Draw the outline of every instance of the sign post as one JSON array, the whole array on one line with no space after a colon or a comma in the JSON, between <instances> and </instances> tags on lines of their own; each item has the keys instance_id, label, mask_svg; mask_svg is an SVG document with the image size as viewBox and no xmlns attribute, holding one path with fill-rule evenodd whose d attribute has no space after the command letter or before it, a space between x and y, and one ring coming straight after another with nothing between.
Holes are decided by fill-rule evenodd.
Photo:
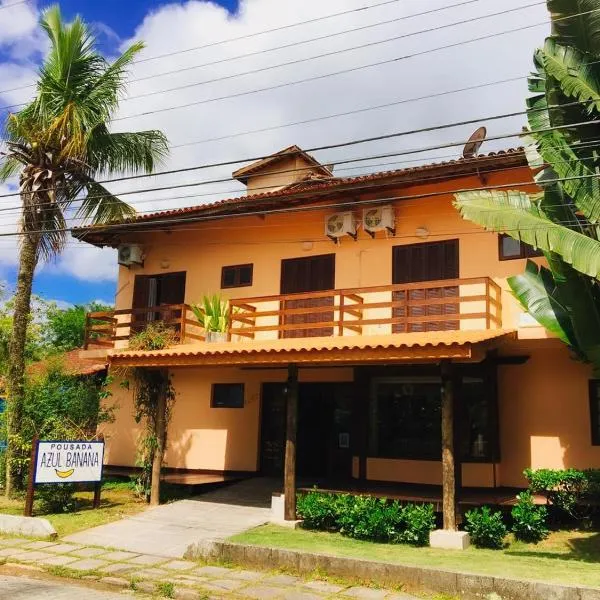
<instances>
[{"instance_id":1,"label":"sign post","mask_svg":"<svg viewBox=\"0 0 600 600\"><path fill-rule=\"evenodd\" d=\"M71 441L65 440L41 441L35 436L32 441L31 463L30 467L26 500L24 512L25 516L32 516L35 485L40 484L83 483L94 483L94 508L99 507L103 465L104 447L104 440L94 441Z\"/></svg>"}]
</instances>

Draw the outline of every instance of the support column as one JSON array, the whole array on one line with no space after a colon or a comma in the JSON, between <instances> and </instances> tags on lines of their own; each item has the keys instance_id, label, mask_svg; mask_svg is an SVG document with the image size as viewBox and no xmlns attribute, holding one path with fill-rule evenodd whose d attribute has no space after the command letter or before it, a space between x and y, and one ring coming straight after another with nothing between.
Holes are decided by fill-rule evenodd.
<instances>
[{"instance_id":1,"label":"support column","mask_svg":"<svg viewBox=\"0 0 600 600\"><path fill-rule=\"evenodd\" d=\"M445 361L441 365L442 387L442 469L443 493L443 529L451 532L457 530L456 513L456 473L454 441L454 386L451 362Z\"/></svg>"},{"instance_id":2,"label":"support column","mask_svg":"<svg viewBox=\"0 0 600 600\"><path fill-rule=\"evenodd\" d=\"M298 393L298 369L296 364L289 364L288 369L287 392L286 444L285 451L284 486L285 505L284 506L284 518L288 521L292 521L296 520L296 451L297 429Z\"/></svg>"}]
</instances>

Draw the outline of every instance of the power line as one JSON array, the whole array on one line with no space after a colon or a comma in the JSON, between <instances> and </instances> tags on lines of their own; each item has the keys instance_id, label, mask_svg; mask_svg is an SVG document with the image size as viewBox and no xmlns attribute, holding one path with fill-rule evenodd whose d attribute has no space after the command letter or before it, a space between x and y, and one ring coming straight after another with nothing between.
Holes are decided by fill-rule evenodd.
<instances>
[{"instance_id":1,"label":"power line","mask_svg":"<svg viewBox=\"0 0 600 600\"><path fill-rule=\"evenodd\" d=\"M381 21L371 24L361 26L307 39L257 51L238 55L179 69L166 71L165 72L131 79L130 83L142 81L172 74L176 74L204 67L223 63L271 52L289 48L339 36L357 32L380 26L431 14L483 1L481 0L465 0L458 3L434 9ZM30 84L5 90L0 90L0 94L12 92L35 87L36 84ZM161 57L174 56L182 51L176 51L163 55ZM545 2L539 2L528 6L534 6ZM140 61L133 61L134 64Z\"/></svg>"},{"instance_id":2,"label":"power line","mask_svg":"<svg viewBox=\"0 0 600 600\"><path fill-rule=\"evenodd\" d=\"M243 76L251 75L318 59L338 55L352 51L380 45L386 43L448 28L510 13L544 4L546 0L485 15L466 19L448 24L396 36L373 42L369 42L348 48L336 50L306 58L298 59L255 69L202 81L169 88L162 90L157 90L124 98L125 101L135 100L160 94L187 89L237 78ZM481 38L477 38L463 42L400 57L391 60L360 67L361 69L420 56L441 49L451 48L464 43L470 43L500 34L492 34ZM285 86L294 85L340 74L350 71L347 70L313 77L295 82L287 82ZM138 115L130 115L114 119L114 121L126 119L152 113L142 113ZM5 109L15 108L28 105L25 103L18 103L3 108ZM519 31L524 28L520 28L499 33L501 34ZM155 111L171 110L184 107L184 105ZM525 28L529 28L547 24L545 22ZM243 93L256 93L264 90L257 90ZM235 94L227 97L235 97L239 94ZM205 66L217 63L207 63Z\"/></svg>"},{"instance_id":3,"label":"power line","mask_svg":"<svg viewBox=\"0 0 600 600\"><path fill-rule=\"evenodd\" d=\"M562 109L572 106L579 106L590 102L576 102L560 105L550 106L543 109L532 109L481 118L411 130L352 140L344 142L308 148L305 153L342 148L350 146L412 135L419 133L426 133L488 121L516 117L535 111ZM237 165L243 163L259 161L270 157L273 155L263 155L250 157L170 170L155 174L142 174L97 181L97 183L102 184L133 180L169 174L176 174L212 168ZM118 195L125 195L133 193L161 191L163 189L171 189L226 182L231 181L231 177L221 179L171 186L141 190L140 192L132 191L122 192ZM468 140L461 141L391 154L394 156L418 153L464 145ZM594 120L531 131L530 133L540 133L592 125L600 124L600 120ZM488 141L507 139L523 136L523 130L514 134L487 137ZM0 198L19 196L19 191L0 195ZM356 162L365 159L352 159L350 160L336 161L336 165L351 162ZM370 159L379 159L389 157L389 153L370 157ZM56 191L59 188L41 188L35 192ZM264 174L279 174L286 171L279 170ZM291 170L295 172L302 168Z\"/></svg>"}]
</instances>

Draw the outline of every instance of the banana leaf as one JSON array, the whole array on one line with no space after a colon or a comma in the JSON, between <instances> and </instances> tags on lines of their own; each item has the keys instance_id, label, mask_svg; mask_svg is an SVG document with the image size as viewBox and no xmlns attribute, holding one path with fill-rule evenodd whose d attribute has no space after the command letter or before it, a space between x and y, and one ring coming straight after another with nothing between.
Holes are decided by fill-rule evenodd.
<instances>
[{"instance_id":1,"label":"banana leaf","mask_svg":"<svg viewBox=\"0 0 600 600\"><path fill-rule=\"evenodd\" d=\"M581 50L596 55L600 55L600 0L548 0L547 4L551 15L553 31L553 36L563 44L575 46Z\"/></svg>"}]
</instances>

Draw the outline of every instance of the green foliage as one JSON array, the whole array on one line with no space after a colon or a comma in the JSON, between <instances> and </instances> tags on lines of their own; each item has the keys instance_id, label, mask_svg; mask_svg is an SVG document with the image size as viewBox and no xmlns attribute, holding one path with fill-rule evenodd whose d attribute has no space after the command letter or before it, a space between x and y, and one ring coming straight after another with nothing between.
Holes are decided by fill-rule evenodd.
<instances>
[{"instance_id":1,"label":"green foliage","mask_svg":"<svg viewBox=\"0 0 600 600\"><path fill-rule=\"evenodd\" d=\"M112 307L107 306L97 303L93 303L89 305L79 305L66 309L60 309L55 305L51 305L48 310L46 317L45 329L48 345L55 351L65 352L71 350L82 347L84 342L85 336L86 316L88 312L112 311Z\"/></svg>"},{"instance_id":2,"label":"green foliage","mask_svg":"<svg viewBox=\"0 0 600 600\"><path fill-rule=\"evenodd\" d=\"M504 539L507 534L507 529L503 521L502 512L492 512L489 507L485 506L484 507L472 509L465 514L466 524L465 529L469 532L472 542L477 548L500 549L503 547Z\"/></svg>"},{"instance_id":3,"label":"green foliage","mask_svg":"<svg viewBox=\"0 0 600 600\"><path fill-rule=\"evenodd\" d=\"M530 491L526 491L517 496L517 503L512 509L511 514L513 521L512 530L517 540L536 544L548 537L549 531L547 527L547 508L544 506L536 506L533 501L532 495Z\"/></svg>"},{"instance_id":4,"label":"green foliage","mask_svg":"<svg viewBox=\"0 0 600 600\"><path fill-rule=\"evenodd\" d=\"M165 349L175 344L177 340L177 335L175 330L171 327L167 325L162 321L156 321L148 323L144 330L134 335L129 339L128 348L131 350L143 350L152 351Z\"/></svg>"},{"instance_id":5,"label":"green foliage","mask_svg":"<svg viewBox=\"0 0 600 600\"><path fill-rule=\"evenodd\" d=\"M526 469L524 474L529 483L529 490L533 493L545 495L549 504L558 511L559 516L565 516L577 520L586 519L590 514L592 505L596 504L600 498L600 469L591 469L583 471L571 468L566 470L540 469L536 470Z\"/></svg>"},{"instance_id":6,"label":"green foliage","mask_svg":"<svg viewBox=\"0 0 600 600\"><path fill-rule=\"evenodd\" d=\"M306 528L328 531L338 531L344 535L357 539L389 543L398 543L423 546L428 544L430 531L434 529L435 517L432 505L402 505L396 501L392 502L384 499L367 496L356 496L345 494L326 494L316 490L298 496L297 511Z\"/></svg>"},{"instance_id":7,"label":"green foliage","mask_svg":"<svg viewBox=\"0 0 600 600\"><path fill-rule=\"evenodd\" d=\"M203 325L207 332L218 332L222 333L226 332L229 324L229 302L225 300L218 294L210 296L204 296L201 304L194 304L190 307L196 317Z\"/></svg>"},{"instance_id":8,"label":"green foliage","mask_svg":"<svg viewBox=\"0 0 600 600\"><path fill-rule=\"evenodd\" d=\"M529 195L521 191L466 192L456 196L455 205L464 217L486 228L505 233L544 251L549 267L537 269L529 263L525 274L508 279L509 285L522 306L542 325L566 343L578 358L593 365L596 374L600 375L600 240L600 182L597 176L600 162L596 147L599 128L592 123L600 118L600 0L547 0L553 27L552 34L534 55L534 70L529 79L530 96L527 101L529 127L526 154L542 194Z\"/></svg>"},{"instance_id":9,"label":"green foliage","mask_svg":"<svg viewBox=\"0 0 600 600\"><path fill-rule=\"evenodd\" d=\"M75 484L63 483L58 484L44 484L37 486L36 493L36 498L39 502L41 511L48 514L67 513L72 511L76 507L76 502L74 498L74 494L77 488Z\"/></svg>"}]
</instances>

